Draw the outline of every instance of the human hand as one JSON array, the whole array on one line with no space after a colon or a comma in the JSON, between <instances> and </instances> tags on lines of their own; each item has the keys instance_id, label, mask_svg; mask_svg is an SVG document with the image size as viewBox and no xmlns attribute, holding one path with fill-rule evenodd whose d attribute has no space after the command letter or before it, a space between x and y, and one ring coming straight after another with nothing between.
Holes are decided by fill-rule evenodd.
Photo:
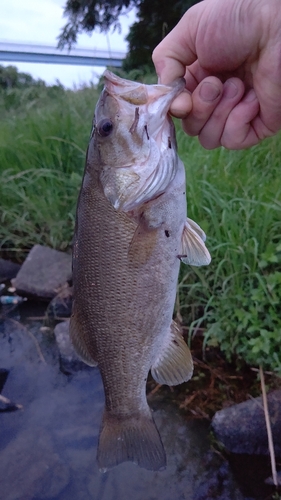
<instances>
[{"instance_id":1,"label":"human hand","mask_svg":"<svg viewBox=\"0 0 281 500\"><path fill-rule=\"evenodd\" d=\"M200 142L206 149L212 149L221 145L229 149L243 149L254 145L266 137L276 134L281 128L281 10L280 0L204 0L187 11L178 24L162 41L153 52L153 59L160 83L167 84L179 77L185 76L187 90L174 101L170 110L173 115L182 119L183 128L188 135L199 135Z\"/></svg>"}]
</instances>

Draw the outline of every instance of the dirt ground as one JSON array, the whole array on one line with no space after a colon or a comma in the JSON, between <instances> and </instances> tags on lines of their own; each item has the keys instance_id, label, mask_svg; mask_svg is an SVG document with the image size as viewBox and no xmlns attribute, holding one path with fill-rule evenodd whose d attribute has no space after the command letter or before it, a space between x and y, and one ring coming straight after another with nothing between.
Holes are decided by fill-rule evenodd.
<instances>
[{"instance_id":1,"label":"dirt ground","mask_svg":"<svg viewBox=\"0 0 281 500\"><path fill-rule=\"evenodd\" d=\"M165 393L166 397L174 402L185 414L187 418L202 418L211 420L215 412L228 406L242 402L250 398L259 397L261 393L258 369L239 363L238 368L236 363L228 363L223 355L218 348L212 348L208 347L203 352L203 337L199 336L192 341L192 346L191 350L194 363L194 374L190 381L175 387L162 386L158 384L150 377L148 384L148 398L159 391ZM273 373L265 372L265 382L268 390L273 390L281 387L281 378Z\"/></svg>"}]
</instances>

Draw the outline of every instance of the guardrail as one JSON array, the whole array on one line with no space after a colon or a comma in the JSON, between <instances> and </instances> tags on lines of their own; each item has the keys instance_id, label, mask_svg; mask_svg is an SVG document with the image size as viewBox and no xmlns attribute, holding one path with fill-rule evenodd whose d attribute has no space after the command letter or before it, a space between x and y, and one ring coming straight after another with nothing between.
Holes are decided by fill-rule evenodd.
<instances>
[{"instance_id":1,"label":"guardrail","mask_svg":"<svg viewBox=\"0 0 281 500\"><path fill-rule=\"evenodd\" d=\"M51 46L0 42L0 61L11 62L31 62L36 63L59 64L79 65L90 66L105 66L120 67L122 66L122 62L126 55L125 52L111 52L103 50L93 49L73 49L69 51L67 49L59 50L56 48Z\"/></svg>"}]
</instances>

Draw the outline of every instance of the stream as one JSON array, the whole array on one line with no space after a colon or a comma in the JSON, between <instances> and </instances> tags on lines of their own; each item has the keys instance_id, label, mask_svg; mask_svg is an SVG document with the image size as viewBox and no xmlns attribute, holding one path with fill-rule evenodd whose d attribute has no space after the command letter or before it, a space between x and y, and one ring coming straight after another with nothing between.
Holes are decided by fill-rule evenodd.
<instances>
[{"instance_id":1,"label":"stream","mask_svg":"<svg viewBox=\"0 0 281 500\"><path fill-rule=\"evenodd\" d=\"M156 394L148 399L166 450L168 467L162 472L149 472L130 463L124 463L104 473L99 472L96 462L97 443L104 402L102 382L97 368L89 368L68 374L61 371L58 351L52 329L44 326L44 322L28 318L43 315L47 306L29 303L15 308L2 307L0 321L0 393L22 408L0 407L0 500L37 500L41 499L60 500L205 500L247 500L233 474L228 461L212 448L209 436L209 422L199 419L188 419L181 414L176 406ZM260 499L266 496L253 496ZM263 494L259 488L258 495Z\"/></svg>"}]
</instances>

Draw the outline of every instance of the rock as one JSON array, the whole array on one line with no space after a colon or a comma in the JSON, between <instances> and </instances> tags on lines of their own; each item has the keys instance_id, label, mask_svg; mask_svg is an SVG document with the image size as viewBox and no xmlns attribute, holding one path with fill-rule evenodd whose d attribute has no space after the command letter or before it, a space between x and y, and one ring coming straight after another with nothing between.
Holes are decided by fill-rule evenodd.
<instances>
[{"instance_id":1,"label":"rock","mask_svg":"<svg viewBox=\"0 0 281 500\"><path fill-rule=\"evenodd\" d=\"M21 267L21 265L4 259L0 258L0 283L15 278Z\"/></svg>"},{"instance_id":2,"label":"rock","mask_svg":"<svg viewBox=\"0 0 281 500\"><path fill-rule=\"evenodd\" d=\"M258 397L230 407L218 411L214 416L212 422L212 427L217 438L230 453L268 455L268 441L262 401L262 397ZM268 394L268 404L271 421L275 453L277 456L281 457L281 390L277 390Z\"/></svg>"},{"instance_id":3,"label":"rock","mask_svg":"<svg viewBox=\"0 0 281 500\"><path fill-rule=\"evenodd\" d=\"M70 279L72 274L71 267L71 256L63 252L57 251L53 249L39 245L35 245L31 250L29 254L18 273L16 277L12 282L17 291L17 293L45 300L50 300L54 298L60 288Z\"/></svg>"},{"instance_id":4,"label":"rock","mask_svg":"<svg viewBox=\"0 0 281 500\"><path fill-rule=\"evenodd\" d=\"M72 308L73 289L66 283L61 289L57 295L53 298L49 305L47 310L47 314L50 319L64 319L70 317Z\"/></svg>"},{"instance_id":5,"label":"rock","mask_svg":"<svg viewBox=\"0 0 281 500\"><path fill-rule=\"evenodd\" d=\"M265 481L266 484L270 485L274 485L273 479L271 475L270 477L268 477ZM277 480L278 486L281 486L281 471L280 471L276 473L277 477Z\"/></svg>"},{"instance_id":6,"label":"rock","mask_svg":"<svg viewBox=\"0 0 281 500\"><path fill-rule=\"evenodd\" d=\"M82 369L89 368L78 356L75 351L70 339L69 332L69 320L58 323L55 328L54 332L60 355L60 364L61 370L65 373L72 373Z\"/></svg>"}]
</instances>

